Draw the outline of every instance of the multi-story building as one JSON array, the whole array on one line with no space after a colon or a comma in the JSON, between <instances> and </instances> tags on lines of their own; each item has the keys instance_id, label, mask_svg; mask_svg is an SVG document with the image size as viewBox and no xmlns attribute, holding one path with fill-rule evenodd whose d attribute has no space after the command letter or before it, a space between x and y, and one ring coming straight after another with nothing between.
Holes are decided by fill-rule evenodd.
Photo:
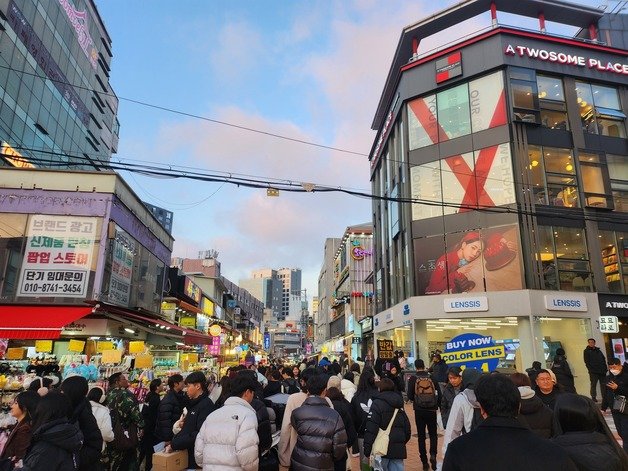
<instances>
[{"instance_id":1,"label":"multi-story building","mask_svg":"<svg viewBox=\"0 0 628 471\"><path fill-rule=\"evenodd\" d=\"M318 279L318 309L315 310L314 323L315 350L319 352L324 342L330 338L329 331L330 317L334 288L334 258L340 244L341 238L327 238L325 242L323 262Z\"/></svg>"},{"instance_id":2,"label":"multi-story building","mask_svg":"<svg viewBox=\"0 0 628 471\"><path fill-rule=\"evenodd\" d=\"M291 310L295 310L293 306L296 304L298 309L300 308L301 300L301 270L297 268L281 268L277 270L277 275L283 285L282 296L282 300L280 320L284 320L289 317Z\"/></svg>"},{"instance_id":3,"label":"multi-story building","mask_svg":"<svg viewBox=\"0 0 628 471\"><path fill-rule=\"evenodd\" d=\"M146 202L144 204L152 213L155 217L161 224L168 233L172 234L173 221L173 217L174 213L165 209Z\"/></svg>"},{"instance_id":4,"label":"multi-story building","mask_svg":"<svg viewBox=\"0 0 628 471\"><path fill-rule=\"evenodd\" d=\"M3 0L0 4L0 95L0 143L3 160L0 165L23 167L46 167L66 163L72 168L94 169L107 164L117 149L119 124L116 117L118 100L109 83L111 52L111 40L92 0L33 1L23 2Z\"/></svg>"},{"instance_id":5,"label":"multi-story building","mask_svg":"<svg viewBox=\"0 0 628 471\"><path fill-rule=\"evenodd\" d=\"M245 279L239 279L238 285L247 290L257 298L263 302L265 309L271 309L274 315L269 321L277 322L282 313L281 308L283 292L283 286L277 275L277 271L270 269L263 269L254 271L251 278Z\"/></svg>"},{"instance_id":6,"label":"multi-story building","mask_svg":"<svg viewBox=\"0 0 628 471\"><path fill-rule=\"evenodd\" d=\"M375 248L376 338L425 360L431 350L445 350L447 363L473 365L484 368L515 367L521 372L535 360L550 362L557 348L564 348L576 373L578 390L587 391L588 380L581 353L589 336L600 339L598 300L610 305L609 311L624 316L628 284L628 143L626 136L628 53L626 49L626 16L554 0L505 2L466 0L403 29L373 122L377 135L370 154ZM482 13L492 20L490 26L455 42L445 37L437 50L419 53L420 41ZM539 19L536 32L499 23L497 5L501 12ZM576 37L555 36L545 26L547 22L581 28ZM614 351L623 355L625 344L620 338ZM627 337L628 331L611 337ZM485 347L470 346L485 341Z\"/></svg>"}]
</instances>

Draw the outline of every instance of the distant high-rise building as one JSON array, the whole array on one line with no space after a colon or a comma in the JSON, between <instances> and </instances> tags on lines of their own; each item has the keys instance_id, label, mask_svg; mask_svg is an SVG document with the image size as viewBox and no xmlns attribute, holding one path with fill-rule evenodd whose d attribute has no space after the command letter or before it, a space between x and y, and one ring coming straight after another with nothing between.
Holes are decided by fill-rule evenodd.
<instances>
[{"instance_id":1,"label":"distant high-rise building","mask_svg":"<svg viewBox=\"0 0 628 471\"><path fill-rule=\"evenodd\" d=\"M173 212L167 210L163 208L153 205L149 203L143 202L144 205L150 210L153 215L159 222L166 231L170 234L172 233L173 217Z\"/></svg>"},{"instance_id":2,"label":"distant high-rise building","mask_svg":"<svg viewBox=\"0 0 628 471\"><path fill-rule=\"evenodd\" d=\"M333 299L334 285L334 257L341 243L341 238L327 238L324 247L324 259L319 276L318 285L318 307L314 318L315 328L315 342L319 347L325 340L329 339L329 328L331 304Z\"/></svg>"},{"instance_id":3,"label":"distant high-rise building","mask_svg":"<svg viewBox=\"0 0 628 471\"><path fill-rule=\"evenodd\" d=\"M110 161L112 154L117 152L119 125L117 118L118 100L109 83L111 53L111 41L93 0L54 1L32 0L26 2L11 0L0 2L0 97L0 166L29 167L46 167L66 163L71 167L82 169L101 168Z\"/></svg>"},{"instance_id":4,"label":"distant high-rise building","mask_svg":"<svg viewBox=\"0 0 628 471\"><path fill-rule=\"evenodd\" d=\"M292 312L301 312L301 269L284 268L277 269L264 268L252 272L251 278L239 280L239 285L250 291L252 293L256 293L264 303L266 308L272 309L277 321L284 321L290 316L292 304ZM296 297L291 297L292 293Z\"/></svg>"},{"instance_id":5,"label":"distant high-rise building","mask_svg":"<svg viewBox=\"0 0 628 471\"><path fill-rule=\"evenodd\" d=\"M291 305L298 303L298 308L300 312L301 283L302 273L300 269L296 268L282 268L277 270L278 276L283 285L282 296L282 304L281 315L284 319L290 316L291 310ZM291 311L295 312L294 306ZM290 296L292 295L297 295L294 297Z\"/></svg>"}]
</instances>

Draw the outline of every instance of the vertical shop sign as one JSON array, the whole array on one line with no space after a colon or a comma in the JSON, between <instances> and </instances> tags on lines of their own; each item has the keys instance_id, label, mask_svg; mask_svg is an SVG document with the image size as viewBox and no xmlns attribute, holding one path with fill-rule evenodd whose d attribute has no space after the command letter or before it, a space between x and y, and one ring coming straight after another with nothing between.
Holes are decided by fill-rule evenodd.
<instances>
[{"instance_id":1,"label":"vertical shop sign","mask_svg":"<svg viewBox=\"0 0 628 471\"><path fill-rule=\"evenodd\" d=\"M113 243L111 276L109 286L108 298L111 303L118 305L128 307L130 299L130 295L135 249L135 242L116 228L116 237Z\"/></svg>"},{"instance_id":2,"label":"vertical shop sign","mask_svg":"<svg viewBox=\"0 0 628 471\"><path fill-rule=\"evenodd\" d=\"M71 298L84 298L86 294L97 228L97 218L66 216L40 215L30 215L27 233L27 238L17 295L22 297L57 296Z\"/></svg>"},{"instance_id":3,"label":"vertical shop sign","mask_svg":"<svg viewBox=\"0 0 628 471\"><path fill-rule=\"evenodd\" d=\"M270 333L266 332L265 334L264 332L264 338L263 343L265 351L266 350L270 350L270 344L271 342Z\"/></svg>"},{"instance_id":4,"label":"vertical shop sign","mask_svg":"<svg viewBox=\"0 0 628 471\"><path fill-rule=\"evenodd\" d=\"M484 372L489 372L495 370L499 364L499 359L505 357L505 349L504 345L496 345L493 340L492 336L485 336L475 333L467 333L455 337L446 343L445 351L442 355L442 359L449 365L464 366L464 368L476 368Z\"/></svg>"}]
</instances>

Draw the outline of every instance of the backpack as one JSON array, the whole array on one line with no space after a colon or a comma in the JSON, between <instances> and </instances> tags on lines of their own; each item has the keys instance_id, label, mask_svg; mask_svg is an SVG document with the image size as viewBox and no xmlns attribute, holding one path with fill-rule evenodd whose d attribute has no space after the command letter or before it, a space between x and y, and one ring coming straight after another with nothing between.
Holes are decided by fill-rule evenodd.
<instances>
[{"instance_id":1,"label":"backpack","mask_svg":"<svg viewBox=\"0 0 628 471\"><path fill-rule=\"evenodd\" d=\"M435 385L429 377L423 376L416 377L415 388L415 403L418 409L436 409L438 404Z\"/></svg>"},{"instance_id":2,"label":"backpack","mask_svg":"<svg viewBox=\"0 0 628 471\"><path fill-rule=\"evenodd\" d=\"M478 426L480 424L484 421L484 419L481 413L481 409L479 407L475 408L475 406L473 410L473 415L471 427L471 431L475 430Z\"/></svg>"}]
</instances>

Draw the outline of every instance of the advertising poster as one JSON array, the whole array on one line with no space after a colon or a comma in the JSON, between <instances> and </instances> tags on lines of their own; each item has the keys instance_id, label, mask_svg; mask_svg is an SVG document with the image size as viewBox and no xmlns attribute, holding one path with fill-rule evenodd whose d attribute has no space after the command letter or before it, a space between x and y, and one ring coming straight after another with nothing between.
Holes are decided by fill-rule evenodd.
<instances>
[{"instance_id":1,"label":"advertising poster","mask_svg":"<svg viewBox=\"0 0 628 471\"><path fill-rule=\"evenodd\" d=\"M135 249L135 241L122 231L116 228L116 236L113 242L111 275L109 285L108 299L111 303L125 307L129 306L131 286Z\"/></svg>"},{"instance_id":2,"label":"advertising poster","mask_svg":"<svg viewBox=\"0 0 628 471\"><path fill-rule=\"evenodd\" d=\"M613 352L614 357L619 359L622 363L622 365L625 361L625 352L623 340L622 338L613 338L611 341Z\"/></svg>"},{"instance_id":3,"label":"advertising poster","mask_svg":"<svg viewBox=\"0 0 628 471\"><path fill-rule=\"evenodd\" d=\"M521 274L521 258L518 225L509 225L451 234L447 234L444 239L440 236L415 240L415 254L418 288L419 294L437 294L513 290L520 289L524 286Z\"/></svg>"},{"instance_id":4,"label":"advertising poster","mask_svg":"<svg viewBox=\"0 0 628 471\"><path fill-rule=\"evenodd\" d=\"M476 368L484 372L490 372L497 368L500 359L505 357L505 348L503 344L496 345L491 336L485 336L475 333L466 333L453 338L446 343L444 352L441 357L448 365L469 368Z\"/></svg>"},{"instance_id":5,"label":"advertising poster","mask_svg":"<svg viewBox=\"0 0 628 471\"><path fill-rule=\"evenodd\" d=\"M47 215L30 215L28 225L26 247L22 264L17 295L23 297L51 297L82 298L86 297L94 247L97 236L97 218Z\"/></svg>"}]
</instances>

